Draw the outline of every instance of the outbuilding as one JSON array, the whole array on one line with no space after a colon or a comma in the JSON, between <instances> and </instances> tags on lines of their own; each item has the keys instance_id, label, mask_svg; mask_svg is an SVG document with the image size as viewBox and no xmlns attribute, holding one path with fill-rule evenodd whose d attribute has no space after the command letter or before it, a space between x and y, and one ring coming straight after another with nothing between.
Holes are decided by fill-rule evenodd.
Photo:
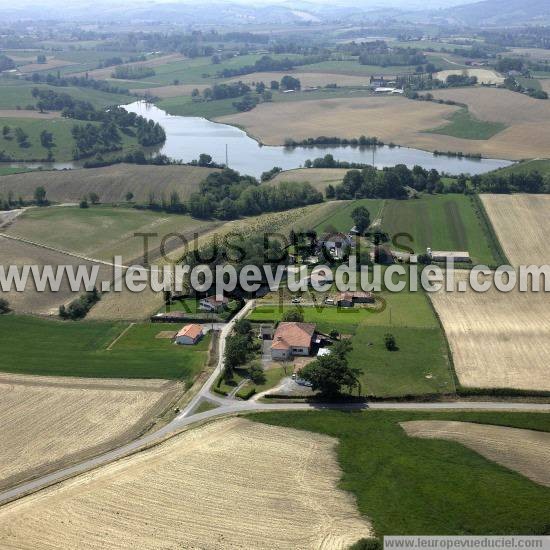
<instances>
[{"instance_id":1,"label":"outbuilding","mask_svg":"<svg viewBox=\"0 0 550 550\"><path fill-rule=\"evenodd\" d=\"M202 326L198 324L188 324L183 327L176 335L175 339L175 343L179 345L193 345L197 343L203 335Z\"/></svg>"}]
</instances>

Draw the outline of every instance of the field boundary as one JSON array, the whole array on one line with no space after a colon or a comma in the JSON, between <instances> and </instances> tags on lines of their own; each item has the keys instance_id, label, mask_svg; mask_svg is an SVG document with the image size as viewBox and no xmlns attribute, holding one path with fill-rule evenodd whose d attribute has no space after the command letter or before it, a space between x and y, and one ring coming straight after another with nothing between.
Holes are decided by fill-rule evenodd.
<instances>
[{"instance_id":1,"label":"field boundary","mask_svg":"<svg viewBox=\"0 0 550 550\"><path fill-rule=\"evenodd\" d=\"M480 222L482 226L482 230L486 235L490 249L494 256L494 259L501 265L511 265L504 251L485 208L480 198L479 194L472 195L472 204L475 210L479 215Z\"/></svg>"}]
</instances>

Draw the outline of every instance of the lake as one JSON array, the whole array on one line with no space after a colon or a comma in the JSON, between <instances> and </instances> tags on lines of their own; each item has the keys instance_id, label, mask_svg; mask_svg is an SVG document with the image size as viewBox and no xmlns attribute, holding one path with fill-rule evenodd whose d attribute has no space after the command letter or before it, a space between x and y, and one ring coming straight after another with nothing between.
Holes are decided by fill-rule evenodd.
<instances>
[{"instance_id":1,"label":"lake","mask_svg":"<svg viewBox=\"0 0 550 550\"><path fill-rule=\"evenodd\" d=\"M405 147L363 147L341 146L288 147L262 145L235 126L213 122L201 117L188 117L171 115L152 104L142 101L138 101L124 106L128 111L136 113L161 124L166 131L166 142L160 147L150 148L149 154L159 152L171 158L187 162L198 159L201 153L210 154L216 163L225 163L227 158L229 167L242 173L258 177L264 172L276 166L286 170L302 167L306 160L322 157L329 153L337 160L366 164L373 164L378 168L403 164L411 168L415 165L419 165L426 169L433 169L450 174L468 173L473 175L485 173L499 168L511 165L511 161L495 159L473 159L442 156L436 156L426 151ZM40 163L11 163L11 166L39 167L60 169L81 168L84 161Z\"/></svg>"}]
</instances>

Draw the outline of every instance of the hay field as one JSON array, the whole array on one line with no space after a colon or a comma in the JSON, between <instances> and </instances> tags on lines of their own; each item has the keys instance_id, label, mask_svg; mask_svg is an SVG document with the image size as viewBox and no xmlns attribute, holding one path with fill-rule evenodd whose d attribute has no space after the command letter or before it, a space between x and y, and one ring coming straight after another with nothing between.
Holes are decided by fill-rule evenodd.
<instances>
[{"instance_id":1,"label":"hay field","mask_svg":"<svg viewBox=\"0 0 550 550\"><path fill-rule=\"evenodd\" d=\"M213 550L234 548L343 549L372 533L369 523L358 514L353 497L337 488L341 473L335 455L336 439L304 431L258 424L239 418L232 418L188 431L152 449L8 505L0 509L0 545L5 549L52 549L61 547L94 550L197 548Z\"/></svg>"},{"instance_id":2,"label":"hay field","mask_svg":"<svg viewBox=\"0 0 550 550\"><path fill-rule=\"evenodd\" d=\"M4 238L0 235L0 265L7 266L14 265L20 268L26 265L36 265L40 267L48 265L54 266L67 265L73 266L84 265L90 270L93 263L50 250L22 242ZM59 292L38 292L32 285L30 278L25 292L18 292L14 289L8 292L2 292L2 297L8 300L12 309L18 313L27 313L45 315L57 315L59 306L76 298L83 292L73 293L70 288L65 276L64 276ZM112 267L100 264L98 276L99 281L109 281L112 277Z\"/></svg>"},{"instance_id":3,"label":"hay field","mask_svg":"<svg viewBox=\"0 0 550 550\"><path fill-rule=\"evenodd\" d=\"M247 74L229 81L234 82L241 81L247 84L256 83L262 81L268 86L272 80L280 81L287 73L300 80L302 88L309 87L321 87L330 84L336 84L339 86L370 86L370 76L351 75L326 72L314 73L289 71L291 72L262 72Z\"/></svg>"},{"instance_id":4,"label":"hay field","mask_svg":"<svg viewBox=\"0 0 550 550\"><path fill-rule=\"evenodd\" d=\"M498 426L452 421L409 421L400 424L410 437L415 437L431 439L442 439L460 443L480 454L486 458L523 475L541 485L550 486L550 433L502 426Z\"/></svg>"},{"instance_id":5,"label":"hay field","mask_svg":"<svg viewBox=\"0 0 550 550\"><path fill-rule=\"evenodd\" d=\"M479 83L488 84L499 84L504 82L504 78L494 71L487 69L457 69L455 70L447 70L438 72L434 76L442 81L446 81L447 77L451 75L461 75L465 73L471 77L477 77Z\"/></svg>"},{"instance_id":6,"label":"hay field","mask_svg":"<svg viewBox=\"0 0 550 550\"><path fill-rule=\"evenodd\" d=\"M463 88L459 89L434 90L433 94L435 98L450 99L468 105L470 113L480 120L504 123L509 127L488 140L472 142L440 135L439 150L456 149L461 147L463 152L480 152L485 156L498 156L511 159L516 159L540 157L547 158L550 147L550 128L547 122L550 116L550 102L531 98L525 95L502 89L488 88Z\"/></svg>"},{"instance_id":7,"label":"hay field","mask_svg":"<svg viewBox=\"0 0 550 550\"><path fill-rule=\"evenodd\" d=\"M158 258L162 241L166 238L165 248L167 252L182 245L184 238L191 242L195 234L200 235L217 223L194 219L187 215L170 214L122 207L91 207L83 210L77 206L64 206L62 207L36 208L28 209L21 215L5 230L6 234L47 245L63 251L68 251L98 260L113 262L115 255L120 255L125 265L141 260L144 253L144 239L136 234L149 232L148 248L150 259ZM182 236L169 238L173 233Z\"/></svg>"},{"instance_id":8,"label":"hay field","mask_svg":"<svg viewBox=\"0 0 550 550\"><path fill-rule=\"evenodd\" d=\"M348 170L336 168L318 168L313 168L309 169L296 169L284 171L276 175L268 184L272 185L276 185L282 182L306 182L311 184L317 190L324 193L326 186L330 184L335 185L342 183L343 178Z\"/></svg>"},{"instance_id":9,"label":"hay field","mask_svg":"<svg viewBox=\"0 0 550 550\"><path fill-rule=\"evenodd\" d=\"M362 135L375 136L387 142L392 141L400 144L415 146L420 138L432 144L428 148L432 150L441 148L440 136L428 136L421 131L441 125L445 118L457 110L457 107L425 102L413 102L402 97L387 97L307 100L296 102L264 103L249 112L219 117L218 121L243 127L264 144L273 145L283 144L286 137L301 139L325 135L352 138Z\"/></svg>"},{"instance_id":10,"label":"hay field","mask_svg":"<svg viewBox=\"0 0 550 550\"><path fill-rule=\"evenodd\" d=\"M170 85L147 88L140 88L130 89L130 92L140 95L151 95L162 99L181 96L184 95L190 95L194 89L198 89L201 91L210 86L198 84L180 84L178 85Z\"/></svg>"},{"instance_id":11,"label":"hay field","mask_svg":"<svg viewBox=\"0 0 550 550\"><path fill-rule=\"evenodd\" d=\"M185 57L180 54L175 53L151 58L144 61L139 61L127 63L118 66L123 67L130 67L141 66L154 68L169 63L183 60ZM113 66L87 71L88 77L96 79L110 79L116 68L116 66ZM81 72L79 73L75 73L71 76L85 76L87 72ZM139 78L136 82L143 82Z\"/></svg>"},{"instance_id":12,"label":"hay field","mask_svg":"<svg viewBox=\"0 0 550 550\"><path fill-rule=\"evenodd\" d=\"M0 374L0 438L2 442L0 449L0 489L10 487L24 480L50 472L131 440L144 431L164 411L183 388L181 383L156 380L115 380L47 377Z\"/></svg>"},{"instance_id":13,"label":"hay field","mask_svg":"<svg viewBox=\"0 0 550 550\"><path fill-rule=\"evenodd\" d=\"M548 222L550 215L550 195L516 194L510 195L482 194L481 199L503 249L510 262L514 266L534 264L541 265L550 262L550 226Z\"/></svg>"},{"instance_id":14,"label":"hay field","mask_svg":"<svg viewBox=\"0 0 550 550\"><path fill-rule=\"evenodd\" d=\"M169 166L144 166L128 164L118 164L107 167L60 171L37 171L11 175L0 178L0 195L6 196L11 190L16 198L21 196L25 199L32 199L36 187L40 185L44 186L49 200L59 202L76 202L91 192L97 193L103 203L124 202L127 192L132 192L136 203L147 202L150 192L154 192L158 201L163 193L168 197L172 191L177 191L183 201L197 190L200 182L215 170L199 167L173 165Z\"/></svg>"},{"instance_id":15,"label":"hay field","mask_svg":"<svg viewBox=\"0 0 550 550\"><path fill-rule=\"evenodd\" d=\"M501 293L494 287L487 292L477 293L470 289L466 292L437 292L430 295L442 323L452 352L455 370L461 385L476 388L512 388L524 390L550 391L550 365L547 360L550 355L550 297L548 293L518 292ZM467 278L466 272L455 272L455 280Z\"/></svg>"}]
</instances>

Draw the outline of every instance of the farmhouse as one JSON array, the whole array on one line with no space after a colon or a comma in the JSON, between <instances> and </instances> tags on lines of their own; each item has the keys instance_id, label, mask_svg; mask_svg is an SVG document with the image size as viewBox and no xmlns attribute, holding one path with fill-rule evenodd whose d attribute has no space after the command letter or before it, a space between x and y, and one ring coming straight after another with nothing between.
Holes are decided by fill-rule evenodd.
<instances>
[{"instance_id":1,"label":"farmhouse","mask_svg":"<svg viewBox=\"0 0 550 550\"><path fill-rule=\"evenodd\" d=\"M199 310L207 312L219 312L224 310L227 306L229 299L221 295L215 295L201 299L199 303Z\"/></svg>"},{"instance_id":2,"label":"farmhouse","mask_svg":"<svg viewBox=\"0 0 550 550\"><path fill-rule=\"evenodd\" d=\"M278 326L273 338L273 342L271 346L271 355L273 360L287 360L294 356L306 356L310 354L316 326L315 324L295 322L281 322Z\"/></svg>"},{"instance_id":3,"label":"farmhouse","mask_svg":"<svg viewBox=\"0 0 550 550\"><path fill-rule=\"evenodd\" d=\"M356 291L358 292L343 292L338 295L335 301L336 305L340 307L353 307L357 303L374 303L374 295L370 292Z\"/></svg>"},{"instance_id":4,"label":"farmhouse","mask_svg":"<svg viewBox=\"0 0 550 550\"><path fill-rule=\"evenodd\" d=\"M433 262L446 262L447 260L451 260L455 262L471 262L470 254L466 251L433 251L429 247L426 252Z\"/></svg>"},{"instance_id":5,"label":"farmhouse","mask_svg":"<svg viewBox=\"0 0 550 550\"><path fill-rule=\"evenodd\" d=\"M181 345L194 345L199 341L203 334L201 325L195 324L188 324L183 327L176 335L175 339L175 343Z\"/></svg>"},{"instance_id":6,"label":"farmhouse","mask_svg":"<svg viewBox=\"0 0 550 550\"><path fill-rule=\"evenodd\" d=\"M343 233L335 233L333 234L328 234L323 237L321 241L321 245L327 250L334 259L339 259L343 258L345 252L350 246L351 248L352 241L349 236Z\"/></svg>"}]
</instances>

